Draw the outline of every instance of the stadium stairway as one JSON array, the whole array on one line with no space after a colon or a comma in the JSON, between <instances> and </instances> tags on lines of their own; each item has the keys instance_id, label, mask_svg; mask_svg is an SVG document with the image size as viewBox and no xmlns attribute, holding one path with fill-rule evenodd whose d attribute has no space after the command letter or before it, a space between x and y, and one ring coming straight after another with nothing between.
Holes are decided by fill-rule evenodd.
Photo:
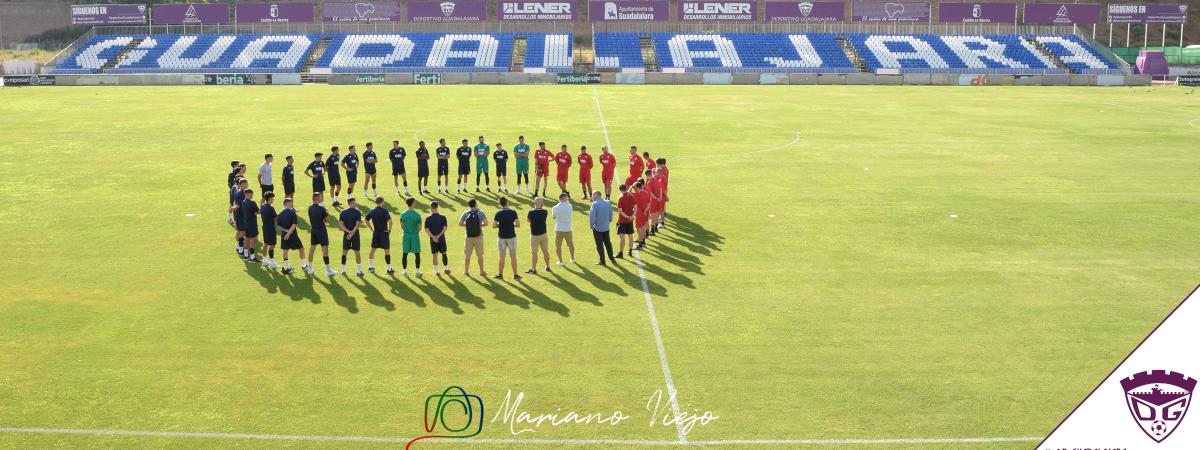
<instances>
[{"instance_id":1,"label":"stadium stairway","mask_svg":"<svg viewBox=\"0 0 1200 450\"><path fill-rule=\"evenodd\" d=\"M315 75L311 73L311 69L315 66L318 61L328 47L331 41L331 37L327 36L322 36L305 62L301 69L301 73L302 81L307 83L316 82L328 82L328 75Z\"/></svg>"},{"instance_id":2,"label":"stadium stairway","mask_svg":"<svg viewBox=\"0 0 1200 450\"><path fill-rule=\"evenodd\" d=\"M835 38L850 60L858 70L860 72L864 73L870 71L862 57L858 53L856 49L848 42L846 38L842 36L835 37Z\"/></svg>"},{"instance_id":3,"label":"stadium stairway","mask_svg":"<svg viewBox=\"0 0 1200 450\"><path fill-rule=\"evenodd\" d=\"M518 36L514 38L509 72L523 72L524 70L526 51L528 43L526 37L522 36Z\"/></svg>"},{"instance_id":4,"label":"stadium stairway","mask_svg":"<svg viewBox=\"0 0 1200 450\"><path fill-rule=\"evenodd\" d=\"M1029 43L1043 55L1045 56L1059 68L1069 73L1077 73L1066 64L1052 51L1051 51L1035 39L1031 37L1022 37L1022 39Z\"/></svg>"},{"instance_id":5,"label":"stadium stairway","mask_svg":"<svg viewBox=\"0 0 1200 450\"><path fill-rule=\"evenodd\" d=\"M138 47L146 38L135 38L119 52L116 56L107 62L98 69L97 73L104 73L125 61L125 59L129 52Z\"/></svg>"},{"instance_id":6,"label":"stadium stairway","mask_svg":"<svg viewBox=\"0 0 1200 450\"><path fill-rule=\"evenodd\" d=\"M659 67L655 50L653 38L649 36L642 36L638 38L645 71L646 72L655 72L659 71Z\"/></svg>"}]
</instances>

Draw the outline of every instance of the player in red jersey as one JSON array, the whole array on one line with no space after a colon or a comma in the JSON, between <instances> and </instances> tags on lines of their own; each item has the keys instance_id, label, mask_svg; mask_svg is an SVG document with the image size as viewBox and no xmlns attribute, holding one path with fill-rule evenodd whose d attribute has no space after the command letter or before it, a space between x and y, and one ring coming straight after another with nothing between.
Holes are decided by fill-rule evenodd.
<instances>
[{"instance_id":1,"label":"player in red jersey","mask_svg":"<svg viewBox=\"0 0 1200 450\"><path fill-rule=\"evenodd\" d=\"M591 176L591 172L594 165L592 156L588 154L586 146L581 146L580 153L577 158L579 165L579 181L583 190L584 196L580 198L587 198L592 191Z\"/></svg>"},{"instance_id":2,"label":"player in red jersey","mask_svg":"<svg viewBox=\"0 0 1200 450\"><path fill-rule=\"evenodd\" d=\"M664 200L659 220L659 229L666 228L665 213L665 207L669 199L669 170L667 164L667 160L664 158L658 158L656 161L662 179L663 193Z\"/></svg>"},{"instance_id":3,"label":"player in red jersey","mask_svg":"<svg viewBox=\"0 0 1200 450\"><path fill-rule=\"evenodd\" d=\"M660 171L656 169L647 171L652 175L648 178L647 186L651 195L650 214L650 226L649 233L656 234L658 230L658 225L662 215L663 207L665 203L665 192Z\"/></svg>"},{"instance_id":4,"label":"player in red jersey","mask_svg":"<svg viewBox=\"0 0 1200 450\"><path fill-rule=\"evenodd\" d=\"M634 194L636 205L635 223L638 234L638 238L636 250L644 248L647 236L649 220L649 210L651 202L651 196L647 187L640 180L634 184Z\"/></svg>"},{"instance_id":5,"label":"player in red jersey","mask_svg":"<svg viewBox=\"0 0 1200 450\"><path fill-rule=\"evenodd\" d=\"M629 160L629 177L625 180L624 185L629 186L636 182L641 177L644 170L644 160L638 155L636 146L631 146Z\"/></svg>"},{"instance_id":6,"label":"player in red jersey","mask_svg":"<svg viewBox=\"0 0 1200 450\"><path fill-rule=\"evenodd\" d=\"M656 167L656 163L654 159L650 157L649 152L643 152L643 157L645 164L645 169L650 170L654 170Z\"/></svg>"},{"instance_id":7,"label":"player in red jersey","mask_svg":"<svg viewBox=\"0 0 1200 450\"><path fill-rule=\"evenodd\" d=\"M619 243L619 251L614 258L623 258L623 254L625 250L626 241L629 241L629 248L632 253L634 246L634 222L637 210L636 205L636 200L633 194L629 192L630 187L619 185L620 197L617 203L617 232Z\"/></svg>"},{"instance_id":8,"label":"player in red jersey","mask_svg":"<svg viewBox=\"0 0 1200 450\"><path fill-rule=\"evenodd\" d=\"M568 151L566 145L564 144L555 156L555 161L557 165L557 180L562 192L568 192L568 198L570 198L567 185L569 174L569 169L572 163L573 158Z\"/></svg>"},{"instance_id":9,"label":"player in red jersey","mask_svg":"<svg viewBox=\"0 0 1200 450\"><path fill-rule=\"evenodd\" d=\"M549 166L550 162L554 157L553 153L546 149L545 142L538 142L539 148L535 151L534 156L536 168L535 173L535 185L532 194L536 196L540 185L541 196L546 197L546 189L549 184Z\"/></svg>"},{"instance_id":10,"label":"player in red jersey","mask_svg":"<svg viewBox=\"0 0 1200 450\"><path fill-rule=\"evenodd\" d=\"M601 155L599 157L599 161L602 167L602 171L601 175L604 186L605 196L606 199L611 199L611 188L615 173L616 161L615 157L609 150L607 146L603 146Z\"/></svg>"}]
</instances>

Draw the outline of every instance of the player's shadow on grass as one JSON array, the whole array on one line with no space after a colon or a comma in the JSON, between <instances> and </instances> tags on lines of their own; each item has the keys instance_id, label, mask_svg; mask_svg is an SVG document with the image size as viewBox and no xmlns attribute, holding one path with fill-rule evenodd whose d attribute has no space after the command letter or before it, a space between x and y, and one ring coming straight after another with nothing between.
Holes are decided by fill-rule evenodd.
<instances>
[{"instance_id":1,"label":"player's shadow on grass","mask_svg":"<svg viewBox=\"0 0 1200 450\"><path fill-rule=\"evenodd\" d=\"M386 299L382 293L376 289L366 278L350 277L350 283L360 289L363 293L367 302L373 305L381 307L388 311L395 311L395 303Z\"/></svg>"},{"instance_id":2,"label":"player's shadow on grass","mask_svg":"<svg viewBox=\"0 0 1200 450\"><path fill-rule=\"evenodd\" d=\"M627 292L619 285L604 278L611 275L611 271L615 269L611 263L608 267L609 271L598 273L588 268L584 265L578 265L578 272L567 266L567 271L572 273L589 282L597 289L619 295L627 295ZM625 262L615 265L619 268L621 264L625 264Z\"/></svg>"},{"instance_id":3,"label":"player's shadow on grass","mask_svg":"<svg viewBox=\"0 0 1200 450\"><path fill-rule=\"evenodd\" d=\"M349 295L349 293L339 284L345 280L337 280L338 275L333 277L326 277L318 274L310 276L310 278L323 285L330 293L333 296L335 303L344 308L349 312L356 315L358 312L357 302L355 298Z\"/></svg>"},{"instance_id":4,"label":"player's shadow on grass","mask_svg":"<svg viewBox=\"0 0 1200 450\"><path fill-rule=\"evenodd\" d=\"M376 275L377 278L381 280L390 287L390 293L398 298L423 308L426 307L423 297L409 286L407 278L390 275Z\"/></svg>"},{"instance_id":5,"label":"player's shadow on grass","mask_svg":"<svg viewBox=\"0 0 1200 450\"><path fill-rule=\"evenodd\" d=\"M548 311L556 313L563 317L570 317L570 311L568 307L552 299L543 293L519 281L499 281L488 278L472 278L475 282L486 289L492 291L496 299L502 302L523 308L528 310L530 304L537 306ZM514 290L524 295L517 295Z\"/></svg>"},{"instance_id":6,"label":"player's shadow on grass","mask_svg":"<svg viewBox=\"0 0 1200 450\"><path fill-rule=\"evenodd\" d=\"M299 301L306 298L311 300L312 304L320 304L319 296L312 286L311 282L300 281L288 276L283 275L276 271L262 269L260 265L256 264L246 264L246 271L262 285L268 292L273 294L279 292L286 295L294 301Z\"/></svg>"}]
</instances>

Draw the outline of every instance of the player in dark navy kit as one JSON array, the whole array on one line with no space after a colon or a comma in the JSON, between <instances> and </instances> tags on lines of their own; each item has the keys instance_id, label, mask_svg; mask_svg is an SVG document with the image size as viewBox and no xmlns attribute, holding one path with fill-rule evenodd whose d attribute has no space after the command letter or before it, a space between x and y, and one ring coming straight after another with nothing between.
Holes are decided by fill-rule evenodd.
<instances>
[{"instance_id":1,"label":"player in dark navy kit","mask_svg":"<svg viewBox=\"0 0 1200 450\"><path fill-rule=\"evenodd\" d=\"M314 262L308 267L308 272L311 276L315 271L315 262L313 259L317 247L320 246L322 250L323 261L326 266L326 274L331 277L337 274L329 264L328 248L329 244L328 232L326 226L330 216L326 208L322 206L323 200L322 194L314 193L312 203L308 208L308 212L310 227L310 246L308 260Z\"/></svg>"},{"instance_id":2,"label":"player in dark navy kit","mask_svg":"<svg viewBox=\"0 0 1200 450\"><path fill-rule=\"evenodd\" d=\"M371 249L368 256L368 271L374 272L374 256L377 249L382 249L383 251L388 274L393 274L395 269L391 266L390 247L390 233L394 222L389 211L384 206L384 198L378 195L375 199L376 206L367 213L365 222L372 231Z\"/></svg>"},{"instance_id":3,"label":"player in dark navy kit","mask_svg":"<svg viewBox=\"0 0 1200 450\"><path fill-rule=\"evenodd\" d=\"M462 144L456 151L456 156L458 164L457 190L458 194L467 191L467 181L469 180L470 168L470 159L472 155L472 150L467 139L463 139Z\"/></svg>"},{"instance_id":4,"label":"player in dark navy kit","mask_svg":"<svg viewBox=\"0 0 1200 450\"><path fill-rule=\"evenodd\" d=\"M348 146L348 154L342 158L341 164L343 169L345 170L347 187L347 199L353 198L355 185L357 181L359 162L359 157L354 145Z\"/></svg>"},{"instance_id":5,"label":"player in dark navy kit","mask_svg":"<svg viewBox=\"0 0 1200 450\"><path fill-rule=\"evenodd\" d=\"M294 273L288 258L288 250L298 250L299 256L301 260L301 271L307 271L308 265L304 252L304 248L298 232L298 216L294 208L293 198L285 198L283 202L284 209L276 219L275 225L281 230L281 241L283 264L283 268L282 272L284 275Z\"/></svg>"},{"instance_id":6,"label":"player in dark navy kit","mask_svg":"<svg viewBox=\"0 0 1200 450\"><path fill-rule=\"evenodd\" d=\"M229 213L231 217L231 221L235 229L235 235L236 251L239 256L244 258L246 254L244 246L245 234L245 230L241 215L238 211L244 198L244 192L248 185L248 181L243 178L239 178L235 181L235 185L230 191L230 202Z\"/></svg>"},{"instance_id":7,"label":"player in dark navy kit","mask_svg":"<svg viewBox=\"0 0 1200 450\"><path fill-rule=\"evenodd\" d=\"M279 268L274 259L274 252L277 241L276 224L277 214L274 208L273 203L275 196L274 192L268 192L263 195L260 207L260 213L262 225L261 234L261 239L263 247L263 253L265 256L262 260L263 267L273 270Z\"/></svg>"},{"instance_id":8,"label":"player in dark navy kit","mask_svg":"<svg viewBox=\"0 0 1200 450\"><path fill-rule=\"evenodd\" d=\"M295 192L295 176L294 171L295 169L293 156L289 155L285 159L287 163L283 169L282 174L282 180L284 191L284 198L292 198Z\"/></svg>"},{"instance_id":9,"label":"player in dark navy kit","mask_svg":"<svg viewBox=\"0 0 1200 450\"><path fill-rule=\"evenodd\" d=\"M359 230L362 224L362 213L357 207L356 200L352 197L347 198L347 208L342 211L339 218L338 225L343 232L341 263L342 263L341 275L346 277L346 267L347 255L349 251L353 251L355 255L356 265L356 275L360 277L364 275L361 269L361 240Z\"/></svg>"},{"instance_id":10,"label":"player in dark navy kit","mask_svg":"<svg viewBox=\"0 0 1200 450\"><path fill-rule=\"evenodd\" d=\"M501 143L497 142L495 146L496 149L492 155L496 169L497 181L497 192L501 192L508 193L507 176L507 163L509 156L508 152L504 150Z\"/></svg>"},{"instance_id":11,"label":"player in dark navy kit","mask_svg":"<svg viewBox=\"0 0 1200 450\"><path fill-rule=\"evenodd\" d=\"M338 196L341 192L342 180L339 170L340 160L341 160L339 146L334 146L330 149L331 153L325 160L326 177L328 181L331 198L331 206L337 209L341 205L338 200Z\"/></svg>"},{"instance_id":12,"label":"player in dark navy kit","mask_svg":"<svg viewBox=\"0 0 1200 450\"><path fill-rule=\"evenodd\" d=\"M228 175L227 184L228 184L227 189L231 189L235 186L238 175L238 167L240 164L240 160L231 160L231 169Z\"/></svg>"},{"instance_id":13,"label":"player in dark navy kit","mask_svg":"<svg viewBox=\"0 0 1200 450\"><path fill-rule=\"evenodd\" d=\"M435 150L437 161L436 175L438 188L438 193L448 193L449 175L449 158L451 154L451 150L446 145L446 140L443 138L439 140L439 146ZM445 181L443 183L443 177Z\"/></svg>"},{"instance_id":14,"label":"player in dark navy kit","mask_svg":"<svg viewBox=\"0 0 1200 450\"><path fill-rule=\"evenodd\" d=\"M258 220L259 207L253 199L254 192L250 189L244 189L243 194L244 198L238 211L242 218L242 222L244 229L246 256L244 260L249 263L256 262L255 252L257 247L257 239L259 235Z\"/></svg>"},{"instance_id":15,"label":"player in dark navy kit","mask_svg":"<svg viewBox=\"0 0 1200 450\"><path fill-rule=\"evenodd\" d=\"M306 168L304 173L312 179L312 190L314 194L321 194L323 195L326 189L324 174L325 170L322 153L319 152L314 154L314 160Z\"/></svg>"},{"instance_id":16,"label":"player in dark navy kit","mask_svg":"<svg viewBox=\"0 0 1200 450\"><path fill-rule=\"evenodd\" d=\"M418 178L417 184L418 192L422 194L426 194L429 193L428 187L429 165L430 154L424 141L420 141L418 149L416 151L416 155L418 166L417 174Z\"/></svg>"},{"instance_id":17,"label":"player in dark navy kit","mask_svg":"<svg viewBox=\"0 0 1200 450\"><path fill-rule=\"evenodd\" d=\"M376 173L377 156L373 148L373 142L367 142L365 151L362 156L365 176L363 182L363 189L365 193L369 185L374 197L379 197L377 189L377 177Z\"/></svg>"},{"instance_id":18,"label":"player in dark navy kit","mask_svg":"<svg viewBox=\"0 0 1200 450\"><path fill-rule=\"evenodd\" d=\"M400 146L398 140L393 140L393 147L389 152L389 159L391 162L396 194L399 196L400 194L399 188L401 179L403 179L404 193L405 196L411 196L408 186L404 161L406 156L406 152L404 148Z\"/></svg>"}]
</instances>

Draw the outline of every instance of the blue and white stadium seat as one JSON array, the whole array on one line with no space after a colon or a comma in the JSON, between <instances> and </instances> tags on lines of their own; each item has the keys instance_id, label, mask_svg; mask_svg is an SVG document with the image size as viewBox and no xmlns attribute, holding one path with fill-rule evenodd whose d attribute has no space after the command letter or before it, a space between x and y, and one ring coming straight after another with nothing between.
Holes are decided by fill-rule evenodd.
<instances>
[{"instance_id":1,"label":"blue and white stadium seat","mask_svg":"<svg viewBox=\"0 0 1200 450\"><path fill-rule=\"evenodd\" d=\"M1094 48L1075 35L1040 35L1031 36L1053 53L1065 64L1075 72L1087 74L1119 74L1123 72L1112 62L1105 58Z\"/></svg>"},{"instance_id":2,"label":"blue and white stadium seat","mask_svg":"<svg viewBox=\"0 0 1200 450\"><path fill-rule=\"evenodd\" d=\"M252 73L297 73L321 37L317 34L223 35L155 35L103 36L92 39L56 68L54 73L95 73L135 39L143 39L136 47L130 50L118 64L106 72L111 73L202 73L225 72Z\"/></svg>"},{"instance_id":3,"label":"blue and white stadium seat","mask_svg":"<svg viewBox=\"0 0 1200 450\"><path fill-rule=\"evenodd\" d=\"M543 68L550 72L569 72L572 68L571 49L572 35L567 33L424 33L359 34L333 34L330 44L314 67L327 68L331 71L352 73L366 70L385 72L503 72L509 70L514 39L523 36L527 42L525 68Z\"/></svg>"},{"instance_id":4,"label":"blue and white stadium seat","mask_svg":"<svg viewBox=\"0 0 1200 450\"><path fill-rule=\"evenodd\" d=\"M869 69L876 72L880 69L894 69L900 72L1025 74L1036 73L1065 73L1035 47L1017 35L950 35L908 34L902 35L853 33L845 36L863 59Z\"/></svg>"},{"instance_id":5,"label":"blue and white stadium seat","mask_svg":"<svg viewBox=\"0 0 1200 450\"><path fill-rule=\"evenodd\" d=\"M646 36L652 37L659 66L665 69L680 69L691 72L782 72L845 73L858 71L836 41L833 34L820 33L794 34L772 33L597 33L595 38L596 68L641 68L644 64L640 48L639 38Z\"/></svg>"}]
</instances>

